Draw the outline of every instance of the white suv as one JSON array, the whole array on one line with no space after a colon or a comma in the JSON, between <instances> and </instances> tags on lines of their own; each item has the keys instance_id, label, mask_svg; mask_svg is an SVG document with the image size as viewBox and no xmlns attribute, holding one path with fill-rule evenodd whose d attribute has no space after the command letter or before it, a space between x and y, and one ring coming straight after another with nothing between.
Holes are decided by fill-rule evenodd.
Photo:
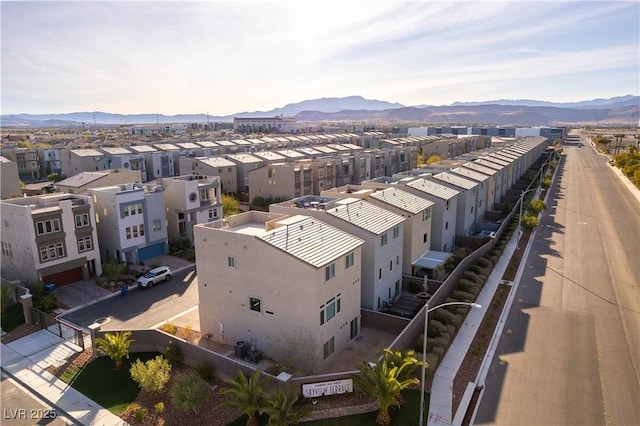
<instances>
[{"instance_id":1,"label":"white suv","mask_svg":"<svg viewBox=\"0 0 640 426\"><path fill-rule=\"evenodd\" d=\"M137 283L138 286L151 288L153 285L158 283L162 281L167 281L171 279L171 272L170 268L165 266L161 266L153 269L149 271L142 277L138 278Z\"/></svg>"}]
</instances>

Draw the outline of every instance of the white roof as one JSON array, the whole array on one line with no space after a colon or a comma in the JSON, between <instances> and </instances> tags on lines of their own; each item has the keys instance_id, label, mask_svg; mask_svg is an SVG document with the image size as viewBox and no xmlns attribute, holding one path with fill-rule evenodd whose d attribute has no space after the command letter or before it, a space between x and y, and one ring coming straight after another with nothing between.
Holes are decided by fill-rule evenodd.
<instances>
[{"instance_id":1,"label":"white roof","mask_svg":"<svg viewBox=\"0 0 640 426\"><path fill-rule=\"evenodd\" d=\"M375 192L370 195L371 197L413 214L417 214L434 205L433 202L425 198L414 195L410 193L394 187Z\"/></svg>"},{"instance_id":2,"label":"white roof","mask_svg":"<svg viewBox=\"0 0 640 426\"><path fill-rule=\"evenodd\" d=\"M145 152L154 152L158 151L153 147L148 145L138 145L134 146L131 146L129 147L130 149L140 153Z\"/></svg>"},{"instance_id":3,"label":"white roof","mask_svg":"<svg viewBox=\"0 0 640 426\"><path fill-rule=\"evenodd\" d=\"M448 200L458 195L459 191L453 189L427 179L423 178L419 178L407 183L406 185L415 189L436 197L444 200Z\"/></svg>"},{"instance_id":4,"label":"white roof","mask_svg":"<svg viewBox=\"0 0 640 426\"><path fill-rule=\"evenodd\" d=\"M455 174L460 175L475 181L479 182L483 182L489 179L487 175L471 169L463 167L456 167L458 168L451 169L450 172Z\"/></svg>"},{"instance_id":5,"label":"white roof","mask_svg":"<svg viewBox=\"0 0 640 426\"><path fill-rule=\"evenodd\" d=\"M483 157L475 160L474 159L474 163L480 164L482 166L493 169L496 171L504 169L504 165L501 165L496 162L490 161L489 161Z\"/></svg>"},{"instance_id":6,"label":"white roof","mask_svg":"<svg viewBox=\"0 0 640 426\"><path fill-rule=\"evenodd\" d=\"M283 160L286 158L285 157L275 152L271 151L258 151L253 153L254 156L267 160Z\"/></svg>"},{"instance_id":7,"label":"white roof","mask_svg":"<svg viewBox=\"0 0 640 426\"><path fill-rule=\"evenodd\" d=\"M211 166L216 167L225 167L236 166L236 164L231 161L226 159L226 158L221 157L217 157L213 156L215 157L199 157L196 159Z\"/></svg>"},{"instance_id":8,"label":"white roof","mask_svg":"<svg viewBox=\"0 0 640 426\"><path fill-rule=\"evenodd\" d=\"M353 198L345 198L347 199L338 200L325 210L330 214L361 228L375 234L381 234L391 228L402 223L405 219L404 217L366 201Z\"/></svg>"},{"instance_id":9,"label":"white roof","mask_svg":"<svg viewBox=\"0 0 640 426\"><path fill-rule=\"evenodd\" d=\"M444 172L431 176L435 179L466 190L470 190L478 186L478 182L473 181L452 173Z\"/></svg>"},{"instance_id":10,"label":"white roof","mask_svg":"<svg viewBox=\"0 0 640 426\"><path fill-rule=\"evenodd\" d=\"M241 153L243 154L228 154L224 157L233 162L241 163L245 164L256 163L261 163L262 159L246 153Z\"/></svg>"},{"instance_id":11,"label":"white roof","mask_svg":"<svg viewBox=\"0 0 640 426\"><path fill-rule=\"evenodd\" d=\"M477 161L471 161L473 162L468 162L464 164L463 163L463 168L470 169L481 173L486 175L491 176L497 173L497 169L489 167Z\"/></svg>"},{"instance_id":12,"label":"white roof","mask_svg":"<svg viewBox=\"0 0 640 426\"><path fill-rule=\"evenodd\" d=\"M364 241L350 234L329 225L315 218L300 215L296 215L284 219L277 222L280 226L258 238L282 250L315 267L321 267L328 264L345 255L362 245Z\"/></svg>"},{"instance_id":13,"label":"white roof","mask_svg":"<svg viewBox=\"0 0 640 426\"><path fill-rule=\"evenodd\" d=\"M81 157L94 156L98 156L103 157L104 155L103 153L97 150L93 149L74 149L69 152Z\"/></svg>"}]
</instances>

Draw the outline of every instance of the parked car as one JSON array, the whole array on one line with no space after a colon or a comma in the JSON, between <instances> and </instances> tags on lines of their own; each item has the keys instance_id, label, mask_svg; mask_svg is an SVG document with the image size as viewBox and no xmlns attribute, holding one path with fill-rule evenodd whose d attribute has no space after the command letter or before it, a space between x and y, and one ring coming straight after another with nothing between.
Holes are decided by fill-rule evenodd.
<instances>
[{"instance_id":1,"label":"parked car","mask_svg":"<svg viewBox=\"0 0 640 426\"><path fill-rule=\"evenodd\" d=\"M165 266L160 266L149 271L144 275L137 280L137 285L141 287L146 287L151 288L153 285L163 281L171 280L171 271L169 267Z\"/></svg>"}]
</instances>

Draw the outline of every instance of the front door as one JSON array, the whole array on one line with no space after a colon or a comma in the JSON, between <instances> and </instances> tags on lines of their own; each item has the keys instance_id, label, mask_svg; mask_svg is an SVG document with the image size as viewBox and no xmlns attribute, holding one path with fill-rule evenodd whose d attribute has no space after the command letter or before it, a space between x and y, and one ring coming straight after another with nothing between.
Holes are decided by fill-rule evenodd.
<instances>
[{"instance_id":1,"label":"front door","mask_svg":"<svg viewBox=\"0 0 640 426\"><path fill-rule=\"evenodd\" d=\"M350 340L353 340L358 334L358 317L355 317L350 323Z\"/></svg>"}]
</instances>

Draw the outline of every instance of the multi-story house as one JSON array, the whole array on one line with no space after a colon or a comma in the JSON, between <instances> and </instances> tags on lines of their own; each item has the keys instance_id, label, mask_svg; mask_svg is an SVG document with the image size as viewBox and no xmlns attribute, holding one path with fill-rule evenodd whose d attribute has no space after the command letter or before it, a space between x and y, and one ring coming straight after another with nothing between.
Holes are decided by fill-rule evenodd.
<instances>
[{"instance_id":1,"label":"multi-story house","mask_svg":"<svg viewBox=\"0 0 640 426\"><path fill-rule=\"evenodd\" d=\"M311 163L307 162L291 162L289 163L282 163L268 164L267 166L252 170L248 173L249 200L253 200L255 197L288 199L312 194L313 188L313 176Z\"/></svg>"},{"instance_id":2,"label":"multi-story house","mask_svg":"<svg viewBox=\"0 0 640 426\"><path fill-rule=\"evenodd\" d=\"M90 172L99 170L99 166L100 160L106 155L95 149L68 149L60 152L62 172L63 175L70 177L82 172Z\"/></svg>"},{"instance_id":3,"label":"multi-story house","mask_svg":"<svg viewBox=\"0 0 640 426\"><path fill-rule=\"evenodd\" d=\"M60 192L78 194L86 194L89 189L92 188L133 183L139 183L141 179L140 171L124 170L120 171L112 170L104 170L106 171L82 172L62 180L55 184L56 189Z\"/></svg>"},{"instance_id":4,"label":"multi-story house","mask_svg":"<svg viewBox=\"0 0 640 426\"><path fill-rule=\"evenodd\" d=\"M315 218L299 215L292 216L254 211L250 211L229 217L225 220L196 225L195 242L197 257L200 326L203 334L210 333L212 339L223 342L246 342L273 359L305 369L311 370L329 359L359 335L360 325L361 248L362 240Z\"/></svg>"},{"instance_id":5,"label":"multi-story house","mask_svg":"<svg viewBox=\"0 0 640 426\"><path fill-rule=\"evenodd\" d=\"M138 181L143 183L147 181L147 176L146 163L144 155L138 153L134 153L129 149L122 147L103 147L98 150L105 154L105 156L98 163L99 170L113 170L138 171L140 176Z\"/></svg>"},{"instance_id":6,"label":"multi-story house","mask_svg":"<svg viewBox=\"0 0 640 426\"><path fill-rule=\"evenodd\" d=\"M97 216L96 223L102 257L109 258L135 264L168 252L165 202L161 186L145 184L127 184L123 185L89 189L88 193L93 199Z\"/></svg>"},{"instance_id":7,"label":"multi-story house","mask_svg":"<svg viewBox=\"0 0 640 426\"><path fill-rule=\"evenodd\" d=\"M173 144L165 143L160 143L153 146L159 151L152 153L152 171L153 179L165 177L171 177L180 174L179 165L180 158L184 158L185 154L181 155L181 151L179 147Z\"/></svg>"},{"instance_id":8,"label":"multi-story house","mask_svg":"<svg viewBox=\"0 0 640 426\"><path fill-rule=\"evenodd\" d=\"M400 215L366 201L355 198L336 199L314 196L305 196L270 206L270 212L294 215L300 214L312 216L359 238L364 241L363 249L361 299L362 307L366 309L379 310L383 308L385 302L391 301L400 293L402 274L401 260L403 255L403 232L405 218Z\"/></svg>"},{"instance_id":9,"label":"multi-story house","mask_svg":"<svg viewBox=\"0 0 640 426\"><path fill-rule=\"evenodd\" d=\"M0 155L0 199L19 197L22 195L19 180L18 167L16 163Z\"/></svg>"},{"instance_id":10,"label":"multi-story house","mask_svg":"<svg viewBox=\"0 0 640 426\"><path fill-rule=\"evenodd\" d=\"M171 178L161 178L157 184L162 185L166 209L167 233L170 241L181 238L186 238L193 243L193 226L197 224L222 219L222 205L219 176L191 175L184 175Z\"/></svg>"},{"instance_id":11,"label":"multi-story house","mask_svg":"<svg viewBox=\"0 0 640 426\"><path fill-rule=\"evenodd\" d=\"M221 185L221 192L225 194L234 194L238 192L238 185L236 167L236 163L219 156L212 157L182 158L180 168L186 172L196 175L219 176Z\"/></svg>"},{"instance_id":12,"label":"multi-story house","mask_svg":"<svg viewBox=\"0 0 640 426\"><path fill-rule=\"evenodd\" d=\"M414 276L420 260L431 247L431 227L432 219L431 209L435 204L423 197L417 196L397 187L392 187L380 190L357 185L348 185L321 192L321 196L331 198L357 198L365 200L406 218L403 229L403 243L402 270L403 275Z\"/></svg>"},{"instance_id":13,"label":"multi-story house","mask_svg":"<svg viewBox=\"0 0 640 426\"><path fill-rule=\"evenodd\" d=\"M9 279L18 279L25 283L39 281L46 284L50 283L60 286L87 279L95 275L102 275L101 260L96 229L95 214L92 199L88 196L64 194L52 194L18 198L0 201L0 210L2 221L1 243L2 247L2 277Z\"/></svg>"},{"instance_id":14,"label":"multi-story house","mask_svg":"<svg viewBox=\"0 0 640 426\"><path fill-rule=\"evenodd\" d=\"M20 180L27 182L36 181L41 179L41 174L37 150L28 148L17 147L15 148L2 150L2 155L17 164L18 172Z\"/></svg>"},{"instance_id":15,"label":"multi-story house","mask_svg":"<svg viewBox=\"0 0 640 426\"><path fill-rule=\"evenodd\" d=\"M65 151L60 148L38 148L38 155L40 163L40 168L44 177L48 176L49 174L56 173L59 175L62 175L62 169L61 154Z\"/></svg>"},{"instance_id":16,"label":"multi-story house","mask_svg":"<svg viewBox=\"0 0 640 426\"><path fill-rule=\"evenodd\" d=\"M493 178L485 174L475 170L471 167L464 167L468 163L464 163L462 167L456 167L449 170L450 173L457 175L469 180L476 182L478 185L477 189L478 191L476 199L476 219L479 223L484 220L484 211L493 209L493 204L495 197L495 186L493 182Z\"/></svg>"},{"instance_id":17,"label":"multi-story house","mask_svg":"<svg viewBox=\"0 0 640 426\"><path fill-rule=\"evenodd\" d=\"M437 182L445 186L453 189L459 192L457 199L455 229L456 235L467 236L473 235L478 218L484 217L484 205L483 201L484 197L479 195L479 183L449 172L442 172L433 175L429 174L425 175L426 178ZM478 204L482 210L482 215L478 215Z\"/></svg>"},{"instance_id":18,"label":"multi-story house","mask_svg":"<svg viewBox=\"0 0 640 426\"><path fill-rule=\"evenodd\" d=\"M243 153L241 154L228 154L223 157L235 164L236 168L235 169L237 174L238 190L241 192L249 192L249 172L264 166L263 161L259 158L247 153Z\"/></svg>"}]
</instances>

